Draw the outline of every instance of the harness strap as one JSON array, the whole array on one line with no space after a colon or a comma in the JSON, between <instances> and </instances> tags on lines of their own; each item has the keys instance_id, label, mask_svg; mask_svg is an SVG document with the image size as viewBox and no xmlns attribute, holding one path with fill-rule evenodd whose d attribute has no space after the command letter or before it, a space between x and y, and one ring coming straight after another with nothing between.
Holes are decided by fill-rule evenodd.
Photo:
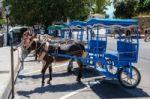
<instances>
[{"instance_id":1,"label":"harness strap","mask_svg":"<svg viewBox=\"0 0 150 99\"><path fill-rule=\"evenodd\" d=\"M42 45L44 45L44 50L43 49L41 55L38 56L38 59L39 61L42 61L45 56L46 55L49 49L49 43L48 42L41 44L41 46L38 49L41 48ZM45 45L44 44L45 44Z\"/></svg>"}]
</instances>

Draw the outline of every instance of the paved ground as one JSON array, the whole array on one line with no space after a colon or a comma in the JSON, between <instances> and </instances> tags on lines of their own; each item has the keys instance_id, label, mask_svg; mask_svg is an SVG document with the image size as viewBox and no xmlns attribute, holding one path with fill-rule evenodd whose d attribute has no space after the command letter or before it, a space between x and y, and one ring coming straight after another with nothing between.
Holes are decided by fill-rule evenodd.
<instances>
[{"instance_id":1,"label":"paved ground","mask_svg":"<svg viewBox=\"0 0 150 99\"><path fill-rule=\"evenodd\" d=\"M15 86L16 94L16 99L28 99L26 98L35 99L100 99L115 98L113 99L120 98L134 98L145 99L145 98L149 99L150 97L150 80L149 82L150 76L150 71L149 73L150 68L149 63L150 65L150 52L149 54L150 48L150 42L145 43L142 38L141 42L140 40L139 60L138 64L135 64L140 71L142 77L141 82L137 88L133 89L126 89L121 86L117 81L112 81L108 80L100 82L94 80L97 79L102 79L102 75L98 74L95 70L89 68L85 68L83 72L83 74L82 83L77 83L76 81L76 77L78 69L76 67L77 67L75 62L74 65L74 69L72 73L67 73L66 69L68 64L66 61L63 63L59 63L53 64L53 79L50 86L46 84L44 87L41 87L41 76L40 72L41 68L42 68L40 63L36 62L32 56L33 55L28 55L30 56L26 58L24 65L24 70L21 71L19 75ZM108 49L112 49L111 50L115 48L115 40L111 38L109 38L111 42L108 42ZM45 80L48 80L48 73L46 73L47 79Z\"/></svg>"},{"instance_id":2,"label":"paved ground","mask_svg":"<svg viewBox=\"0 0 150 99\"><path fill-rule=\"evenodd\" d=\"M10 47L1 47L0 50L0 99L6 99L4 98L8 97L8 95L11 89L11 60L10 51ZM19 53L17 49L14 53L14 71L16 72L18 68L17 68L19 64L18 55Z\"/></svg>"}]
</instances>

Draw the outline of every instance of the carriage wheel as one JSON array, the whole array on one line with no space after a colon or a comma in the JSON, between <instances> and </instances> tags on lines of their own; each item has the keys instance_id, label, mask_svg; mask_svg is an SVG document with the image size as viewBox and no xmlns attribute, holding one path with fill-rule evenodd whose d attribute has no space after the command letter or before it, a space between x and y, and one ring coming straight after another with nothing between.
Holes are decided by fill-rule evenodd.
<instances>
[{"instance_id":1,"label":"carriage wheel","mask_svg":"<svg viewBox=\"0 0 150 99\"><path fill-rule=\"evenodd\" d=\"M111 59L107 59L107 68L108 72L114 75L118 73L118 70L116 66L114 66L114 64L112 60Z\"/></svg>"},{"instance_id":2,"label":"carriage wheel","mask_svg":"<svg viewBox=\"0 0 150 99\"><path fill-rule=\"evenodd\" d=\"M119 78L118 78L120 82L124 87L129 88L135 88L139 83L141 79L141 77L140 73L137 68L136 68L132 66L132 71L129 66L125 66L127 67L122 68L119 73ZM132 75L133 76L130 75L131 73Z\"/></svg>"}]
</instances>

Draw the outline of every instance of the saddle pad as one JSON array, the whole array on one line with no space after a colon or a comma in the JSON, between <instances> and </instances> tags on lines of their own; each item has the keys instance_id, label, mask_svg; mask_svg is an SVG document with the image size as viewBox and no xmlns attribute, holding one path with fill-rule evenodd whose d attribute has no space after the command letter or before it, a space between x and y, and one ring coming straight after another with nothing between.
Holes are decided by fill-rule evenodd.
<instances>
[{"instance_id":1,"label":"saddle pad","mask_svg":"<svg viewBox=\"0 0 150 99\"><path fill-rule=\"evenodd\" d=\"M71 45L72 47L72 44L61 44L60 46L60 50L68 51Z\"/></svg>"}]
</instances>

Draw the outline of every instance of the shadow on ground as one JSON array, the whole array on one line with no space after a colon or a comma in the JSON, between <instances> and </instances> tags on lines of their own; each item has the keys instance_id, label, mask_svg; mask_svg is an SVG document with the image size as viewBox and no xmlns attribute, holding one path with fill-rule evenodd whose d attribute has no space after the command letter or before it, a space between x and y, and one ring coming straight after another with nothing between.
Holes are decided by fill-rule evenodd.
<instances>
[{"instance_id":1,"label":"shadow on ground","mask_svg":"<svg viewBox=\"0 0 150 99\"><path fill-rule=\"evenodd\" d=\"M102 99L113 98L134 98L141 97L139 98L145 97L150 98L150 96L145 92L141 89L140 88L130 89L130 91L132 91L136 94L132 94L125 89L120 86L120 85L112 83L113 82L107 81L105 81L100 84L95 84L90 87L93 91L98 96ZM70 92L75 91L79 89L81 89L87 86L81 83L71 83L69 84L64 84L54 85L50 85L43 87L39 87L32 90L26 91L19 91L17 92L18 94L19 95L30 98L30 94L31 95L35 93L37 93L41 94L47 92L52 92L50 93L59 92ZM87 91L86 89L85 92Z\"/></svg>"},{"instance_id":2,"label":"shadow on ground","mask_svg":"<svg viewBox=\"0 0 150 99\"><path fill-rule=\"evenodd\" d=\"M92 86L91 85L91 89L95 92L94 93L98 94L96 95L102 98L100 99L113 98L134 98L141 97L139 98L145 97L150 98L150 97L145 91L140 88L128 89L124 88L119 84L117 80L116 81L114 80L115 81L109 80L105 80L107 81L102 81L101 84L96 84Z\"/></svg>"},{"instance_id":3,"label":"shadow on ground","mask_svg":"<svg viewBox=\"0 0 150 99\"><path fill-rule=\"evenodd\" d=\"M27 97L30 97L31 94L37 93L41 94L47 92L68 92L76 90L81 89L85 87L85 85L81 83L73 83L69 84L64 84L54 85L50 85L43 87L39 87L29 91L19 91L17 92L19 96L20 95Z\"/></svg>"}]
</instances>

